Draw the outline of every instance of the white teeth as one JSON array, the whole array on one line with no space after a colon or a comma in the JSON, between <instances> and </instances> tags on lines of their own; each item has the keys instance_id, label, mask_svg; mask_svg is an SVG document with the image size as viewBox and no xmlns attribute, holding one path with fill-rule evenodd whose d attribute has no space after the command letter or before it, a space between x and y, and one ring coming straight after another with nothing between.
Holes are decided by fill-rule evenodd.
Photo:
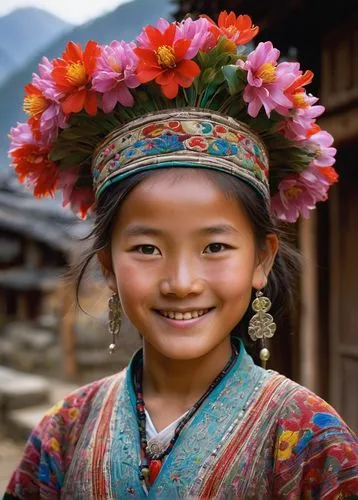
<instances>
[{"instance_id":1,"label":"white teeth","mask_svg":"<svg viewBox=\"0 0 358 500\"><path fill-rule=\"evenodd\" d=\"M159 311L162 316L169 317L170 319L181 320L188 320L196 318L201 316L205 314L210 310L206 309L204 310L190 311L182 313L183 312L163 311L164 310Z\"/></svg>"}]
</instances>

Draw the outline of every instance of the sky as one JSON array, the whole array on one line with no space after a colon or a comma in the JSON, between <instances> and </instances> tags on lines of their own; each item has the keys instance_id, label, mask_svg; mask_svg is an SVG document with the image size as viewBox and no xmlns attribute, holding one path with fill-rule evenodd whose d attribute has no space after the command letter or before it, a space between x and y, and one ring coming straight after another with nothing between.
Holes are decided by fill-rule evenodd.
<instances>
[{"instance_id":1,"label":"sky","mask_svg":"<svg viewBox=\"0 0 358 500\"><path fill-rule=\"evenodd\" d=\"M0 5L0 17L5 15L14 10L24 7L36 7L47 11L73 24L81 24L93 18L111 11L113 10L121 4L126 3L131 0L1 0Z\"/></svg>"}]
</instances>

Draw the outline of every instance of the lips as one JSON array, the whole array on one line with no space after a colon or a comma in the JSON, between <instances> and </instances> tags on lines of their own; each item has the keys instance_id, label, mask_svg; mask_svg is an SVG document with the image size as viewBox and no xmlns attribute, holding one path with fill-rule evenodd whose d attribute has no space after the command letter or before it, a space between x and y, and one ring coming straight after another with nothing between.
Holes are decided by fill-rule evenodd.
<instances>
[{"instance_id":1,"label":"lips","mask_svg":"<svg viewBox=\"0 0 358 500\"><path fill-rule=\"evenodd\" d=\"M178 321L186 321L199 318L199 317L203 316L213 309L214 308L208 308L204 309L200 309L187 311L180 311L160 310L156 310L157 313L162 316L166 318Z\"/></svg>"}]
</instances>

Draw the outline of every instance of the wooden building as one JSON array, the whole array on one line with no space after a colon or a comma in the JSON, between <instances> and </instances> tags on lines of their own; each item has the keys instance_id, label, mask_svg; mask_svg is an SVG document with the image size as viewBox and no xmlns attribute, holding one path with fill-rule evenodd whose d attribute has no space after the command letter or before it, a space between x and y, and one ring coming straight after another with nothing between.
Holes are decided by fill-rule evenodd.
<instances>
[{"instance_id":1,"label":"wooden building","mask_svg":"<svg viewBox=\"0 0 358 500\"><path fill-rule=\"evenodd\" d=\"M261 29L256 41L271 40L274 46L280 49L282 56L299 59L302 69L311 69L316 75L310 91L321 98L321 102L327 109L319 124L334 136L338 150L336 168L340 176L340 183L331 189L328 203L320 203L310 219L297 224L297 233L304 260L300 283L300 292L294 314L295 322L293 341L289 342L280 336L278 349L280 356L275 360L278 368L321 395L334 405L352 427L358 431L358 281L357 255L358 251L358 170L357 166L358 148L358 3L345 0L339 2L312 0L261 1L233 0L177 0L177 18L189 13L204 13L215 19L221 10L233 10L238 14L248 14Z\"/></svg>"},{"instance_id":2,"label":"wooden building","mask_svg":"<svg viewBox=\"0 0 358 500\"><path fill-rule=\"evenodd\" d=\"M33 320L45 313L46 295L54 290L66 266L72 243L73 233L73 218L67 213L63 214L59 204L43 200L39 202L23 189L17 186L13 182L3 185L0 190L0 271L0 316L2 324L9 322L13 318L20 320Z\"/></svg>"},{"instance_id":3,"label":"wooden building","mask_svg":"<svg viewBox=\"0 0 358 500\"><path fill-rule=\"evenodd\" d=\"M110 292L98 269L92 269L82 287L80 300L83 311L76 306L74 285L68 284L63 278L65 272L88 243L77 241L89 233L93 223L89 220L83 221L74 216L69 209L63 209L61 199L36 199L20 185L12 175L0 177L0 364L4 364L23 370L84 382L105 376L124 367L140 343L139 336L125 317L119 343L119 352L114 356L108 356L108 346L112 340L107 331L107 302Z\"/></svg>"}]
</instances>

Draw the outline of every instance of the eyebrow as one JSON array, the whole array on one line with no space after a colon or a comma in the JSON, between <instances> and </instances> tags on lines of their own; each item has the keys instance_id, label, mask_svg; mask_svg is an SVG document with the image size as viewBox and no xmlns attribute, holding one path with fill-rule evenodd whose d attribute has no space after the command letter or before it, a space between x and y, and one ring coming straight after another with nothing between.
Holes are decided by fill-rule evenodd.
<instances>
[{"instance_id":1,"label":"eyebrow","mask_svg":"<svg viewBox=\"0 0 358 500\"><path fill-rule=\"evenodd\" d=\"M142 225L129 225L122 233L122 235L129 236L163 236L165 232L159 229L148 226ZM223 224L220 224L202 228L197 231L198 234L204 234L217 235L231 233L238 233L239 231L229 224Z\"/></svg>"}]
</instances>

